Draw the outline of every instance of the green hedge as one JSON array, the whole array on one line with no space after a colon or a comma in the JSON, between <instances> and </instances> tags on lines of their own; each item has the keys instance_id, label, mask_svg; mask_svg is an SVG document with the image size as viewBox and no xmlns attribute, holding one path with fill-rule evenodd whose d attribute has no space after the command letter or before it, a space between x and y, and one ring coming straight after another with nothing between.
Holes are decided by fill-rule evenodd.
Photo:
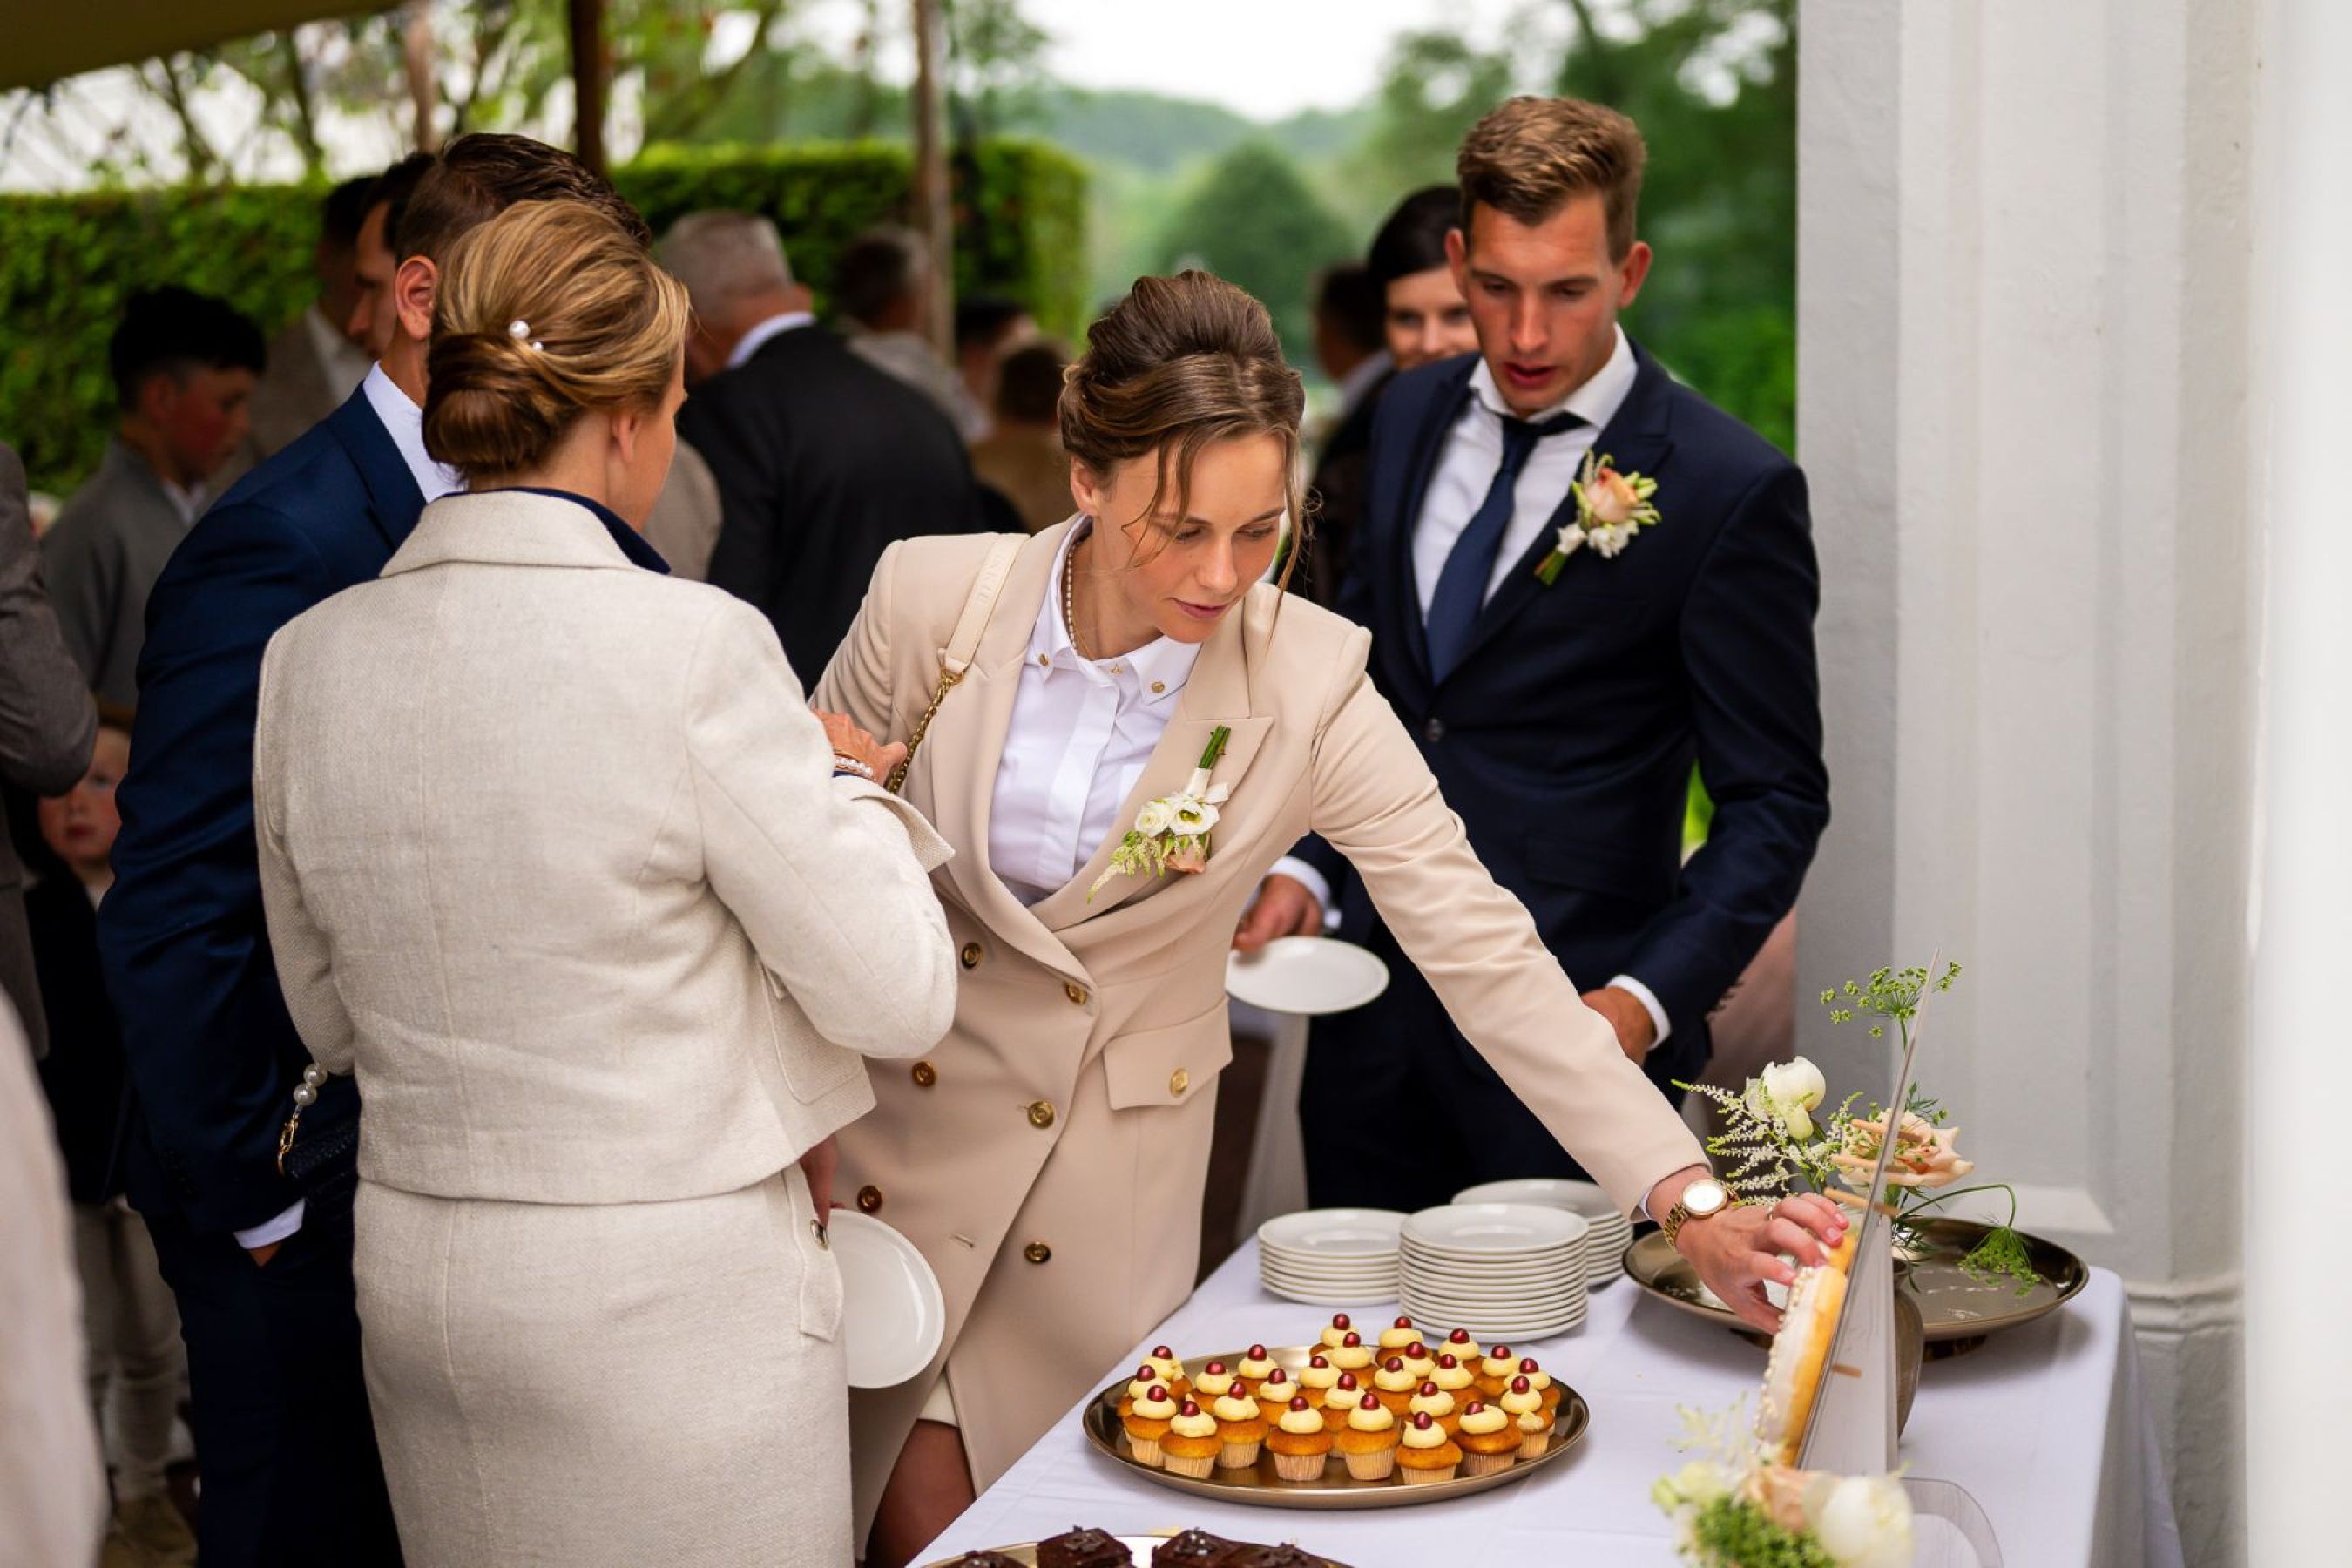
<instances>
[{"instance_id":1,"label":"green hedge","mask_svg":"<svg viewBox=\"0 0 2352 1568\"><path fill-rule=\"evenodd\" d=\"M18 447L34 487L65 494L94 467L115 419L104 347L128 293L172 282L225 298L275 332L312 299L310 266L319 188L279 186L0 196L0 437ZM796 271L824 297L838 249L860 229L904 216L912 174L905 147L871 142L761 148L654 149L615 174L615 183L658 229L689 210L723 206L766 212L782 228ZM999 290L1025 301L1050 331L1075 334L1085 311L1085 173L1072 158L1044 143L1005 140L984 143L960 157L955 170L959 290Z\"/></svg>"}]
</instances>

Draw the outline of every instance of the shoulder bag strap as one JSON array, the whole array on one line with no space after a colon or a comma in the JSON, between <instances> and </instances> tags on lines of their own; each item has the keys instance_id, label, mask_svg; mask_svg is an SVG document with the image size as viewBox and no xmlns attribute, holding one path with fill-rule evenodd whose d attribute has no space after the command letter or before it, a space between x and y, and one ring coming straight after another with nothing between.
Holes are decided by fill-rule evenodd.
<instances>
[{"instance_id":1,"label":"shoulder bag strap","mask_svg":"<svg viewBox=\"0 0 2352 1568\"><path fill-rule=\"evenodd\" d=\"M901 791L916 754L949 691L959 683L970 668L1012 565L1026 538L1019 536L1003 536L994 542L975 580L946 647L941 651L938 683L928 706L908 734L906 757L892 771L884 785L894 795Z\"/></svg>"}]
</instances>

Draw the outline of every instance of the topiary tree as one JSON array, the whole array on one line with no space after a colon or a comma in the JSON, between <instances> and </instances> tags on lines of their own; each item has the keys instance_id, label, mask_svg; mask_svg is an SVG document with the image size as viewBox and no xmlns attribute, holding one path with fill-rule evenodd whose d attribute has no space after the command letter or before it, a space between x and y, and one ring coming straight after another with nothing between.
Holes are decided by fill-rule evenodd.
<instances>
[{"instance_id":1,"label":"topiary tree","mask_svg":"<svg viewBox=\"0 0 2352 1568\"><path fill-rule=\"evenodd\" d=\"M1316 269L1353 255L1356 249L1344 227L1316 197L1295 166L1282 153L1262 141L1250 141L1234 148L1206 169L1164 226L1158 253L1163 271L1199 266L1253 293L1270 310L1292 364L1312 372L1311 284Z\"/></svg>"}]
</instances>

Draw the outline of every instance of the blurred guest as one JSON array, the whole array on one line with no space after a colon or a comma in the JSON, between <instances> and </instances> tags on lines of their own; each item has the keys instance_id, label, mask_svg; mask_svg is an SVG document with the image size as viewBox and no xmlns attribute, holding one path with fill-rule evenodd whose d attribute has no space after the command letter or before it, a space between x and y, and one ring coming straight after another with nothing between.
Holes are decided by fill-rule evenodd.
<instances>
[{"instance_id":1,"label":"blurred guest","mask_svg":"<svg viewBox=\"0 0 2352 1568\"><path fill-rule=\"evenodd\" d=\"M1422 188L1402 201L1376 235L1368 256L1368 268L1382 289L1386 342L1398 372L1476 351L1479 345L1471 310L1447 258L1447 237L1460 223L1461 198L1454 185Z\"/></svg>"},{"instance_id":2,"label":"blurred guest","mask_svg":"<svg viewBox=\"0 0 2352 1568\"><path fill-rule=\"evenodd\" d=\"M207 503L206 487L245 440L255 386L266 363L263 338L252 321L221 300L175 286L133 294L109 345L109 361L121 420L95 475L69 500L41 541L44 568L60 624L89 685L105 700L130 709L137 696L137 669L150 589Z\"/></svg>"},{"instance_id":3,"label":"blurred guest","mask_svg":"<svg viewBox=\"0 0 2352 1568\"><path fill-rule=\"evenodd\" d=\"M1339 388L1339 399L1320 447L1310 486L1316 509L1312 547L1299 583L1307 596L1328 606L1335 601L1362 507L1361 489L1374 408L1380 390L1393 373L1394 362L1385 343L1383 293L1379 280L1366 265L1346 264L1327 269L1318 283L1314 310L1316 352L1322 369Z\"/></svg>"},{"instance_id":4,"label":"blurred guest","mask_svg":"<svg viewBox=\"0 0 2352 1568\"><path fill-rule=\"evenodd\" d=\"M1058 405L1069 357L1059 344L1041 340L1013 351L1003 359L998 381L992 433L972 446L971 458L981 484L1003 498L1026 531L1034 533L1070 517L1075 505L1069 481L1069 461L1059 437Z\"/></svg>"},{"instance_id":5,"label":"blurred guest","mask_svg":"<svg viewBox=\"0 0 2352 1568\"><path fill-rule=\"evenodd\" d=\"M967 432L967 439L975 441L986 435L992 426L1001 365L1005 356L1034 341L1039 335L1036 322L1025 307L1007 296L980 292L958 299L954 316L958 371L971 406L982 411L975 431Z\"/></svg>"},{"instance_id":6,"label":"blurred guest","mask_svg":"<svg viewBox=\"0 0 2352 1568\"><path fill-rule=\"evenodd\" d=\"M661 259L689 290L697 317L688 353L696 391L678 418L679 432L699 450L716 478L724 516L707 579L761 608L774 625L795 670L809 678L824 668L845 634L885 547L907 536L981 531L982 519L964 446L928 399L850 351L843 337L814 322L807 292L793 281L775 226L752 215L712 210L680 218L663 239Z\"/></svg>"},{"instance_id":7,"label":"blurred guest","mask_svg":"<svg viewBox=\"0 0 2352 1568\"><path fill-rule=\"evenodd\" d=\"M673 460L643 532L662 556L674 574L688 581L707 582L710 562L723 521L723 506L714 474L707 462L688 442L677 440Z\"/></svg>"},{"instance_id":8,"label":"blurred guest","mask_svg":"<svg viewBox=\"0 0 2352 1568\"><path fill-rule=\"evenodd\" d=\"M39 551L29 525L24 470L13 447L0 442L0 784L46 795L70 787L91 757L97 718L89 690L61 633L58 621L42 588ZM36 1058L46 1054L46 1028L22 899L24 873L10 835L0 830L0 996L13 1004Z\"/></svg>"},{"instance_id":9,"label":"blurred guest","mask_svg":"<svg viewBox=\"0 0 2352 1568\"><path fill-rule=\"evenodd\" d=\"M880 227L854 238L836 259L833 300L845 324L852 348L867 361L930 398L967 442L983 432L985 404L977 401L955 369L942 361L923 326L931 280L928 247L920 236L901 227Z\"/></svg>"},{"instance_id":10,"label":"blurred guest","mask_svg":"<svg viewBox=\"0 0 2352 1568\"><path fill-rule=\"evenodd\" d=\"M268 368L251 397L251 429L240 455L239 472L287 446L340 405L363 378L374 359L365 336L352 333L360 300L356 264L361 228L373 205L376 177L363 176L335 184L320 205L320 233L312 255L319 289L316 299L268 345Z\"/></svg>"},{"instance_id":11,"label":"blurred guest","mask_svg":"<svg viewBox=\"0 0 2352 1568\"><path fill-rule=\"evenodd\" d=\"M457 237L514 203L572 197L603 205L646 238L642 219L572 155L522 136L461 136L428 163L390 226L399 261L388 302L398 325L383 356L341 408L243 479L176 552L152 595L133 765L122 786L115 885L99 914L100 949L121 1023L136 1115L129 1138L131 1194L148 1224L183 1320L205 1482L199 1531L205 1568L286 1563L396 1563L401 1554L363 1387L351 1265L359 1102L345 1079L314 1089L302 1078L310 1056L288 1016L265 927L254 830L252 738L262 655L271 635L302 611L380 573L430 499L458 489L457 477L426 455L422 434L427 340L440 269Z\"/></svg>"},{"instance_id":12,"label":"blurred guest","mask_svg":"<svg viewBox=\"0 0 2352 1568\"><path fill-rule=\"evenodd\" d=\"M0 1212L8 1217L0 1226L0 1561L15 1568L78 1568L97 1561L107 1518L105 1479L81 1372L83 1347L65 1187L23 1031L5 998L0 998Z\"/></svg>"},{"instance_id":13,"label":"blurred guest","mask_svg":"<svg viewBox=\"0 0 2352 1568\"><path fill-rule=\"evenodd\" d=\"M101 724L89 769L71 790L38 803L37 828L55 866L26 897L52 1048L40 1072L65 1160L87 1334L89 1390L113 1475L114 1515L110 1534L135 1562L193 1562L196 1542L166 1491L165 1476L183 1370L177 1314L143 1221L124 1203L116 1150L126 1086L120 1030L104 989L97 946L95 911L112 881L110 856L120 825L113 793L128 765L131 740L127 718L110 712Z\"/></svg>"}]
</instances>

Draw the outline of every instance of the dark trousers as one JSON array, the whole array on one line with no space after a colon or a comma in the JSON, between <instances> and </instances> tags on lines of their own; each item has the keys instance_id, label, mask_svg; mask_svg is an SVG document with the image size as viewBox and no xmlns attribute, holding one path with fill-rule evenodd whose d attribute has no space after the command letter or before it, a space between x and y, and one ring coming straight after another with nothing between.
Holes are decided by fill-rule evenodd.
<instances>
[{"instance_id":1,"label":"dark trousers","mask_svg":"<svg viewBox=\"0 0 2352 1568\"><path fill-rule=\"evenodd\" d=\"M1493 1181L1537 1177L1590 1180L1588 1174L1457 1030L1435 994L1383 925L1374 925L1365 944L1388 965L1391 980L1382 997L1361 1008L1317 1019L1311 1026L1300 1106L1309 1206L1361 1206L1412 1211L1447 1204L1465 1187ZM1651 1076L1674 1104L1682 1099L1664 1079L1696 1076L1680 1063L1657 1063ZM1678 1059L1686 1045L1678 1031L1670 1042Z\"/></svg>"},{"instance_id":2,"label":"dark trousers","mask_svg":"<svg viewBox=\"0 0 2352 1568\"><path fill-rule=\"evenodd\" d=\"M302 1228L260 1268L229 1236L193 1231L174 1215L158 1215L148 1220L163 1271L176 1298L187 1351L202 1481L198 1532L203 1568L269 1568L332 1564L339 1568L396 1568L402 1559L364 1389L352 1270L352 1236L350 1197L311 1206Z\"/></svg>"}]
</instances>

